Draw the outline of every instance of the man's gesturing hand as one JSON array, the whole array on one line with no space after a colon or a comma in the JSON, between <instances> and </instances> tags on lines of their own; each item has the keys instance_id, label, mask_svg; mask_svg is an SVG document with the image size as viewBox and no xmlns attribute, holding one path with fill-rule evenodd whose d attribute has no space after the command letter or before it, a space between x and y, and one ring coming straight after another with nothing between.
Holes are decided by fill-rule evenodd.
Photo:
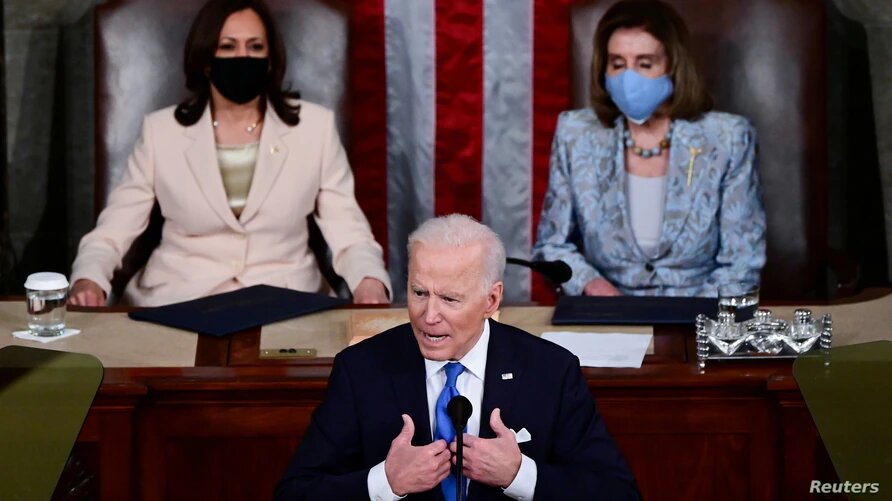
<instances>
[{"instance_id":1,"label":"man's gesturing hand","mask_svg":"<svg viewBox=\"0 0 892 501\"><path fill-rule=\"evenodd\" d=\"M463 461L463 472L466 477L485 484L505 488L511 484L519 471L521 460L521 453L513 432L505 426L500 417L500 409L496 408L491 414L490 425L497 437L492 439L484 439L465 433L463 437L464 452ZM453 454L456 450L456 441L449 445Z\"/></svg>"},{"instance_id":2,"label":"man's gesturing hand","mask_svg":"<svg viewBox=\"0 0 892 501\"><path fill-rule=\"evenodd\" d=\"M404 425L401 431L392 442L386 458L384 467L387 480L393 492L399 496L429 490L436 486L449 474L451 466L451 454L444 440L438 440L425 446L417 447L411 445L411 441L414 434L414 424L410 416L402 414Z\"/></svg>"}]
</instances>

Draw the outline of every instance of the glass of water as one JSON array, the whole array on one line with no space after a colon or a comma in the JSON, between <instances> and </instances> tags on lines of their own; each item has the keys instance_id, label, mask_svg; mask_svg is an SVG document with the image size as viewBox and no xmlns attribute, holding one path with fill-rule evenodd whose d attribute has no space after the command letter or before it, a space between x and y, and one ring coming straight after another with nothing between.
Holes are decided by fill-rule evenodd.
<instances>
[{"instance_id":1,"label":"glass of water","mask_svg":"<svg viewBox=\"0 0 892 501\"><path fill-rule=\"evenodd\" d=\"M25 283L27 309L28 313L28 329L34 335L44 337L60 336L65 330L65 317L67 296L69 283L64 274L49 272L41 272L29 275Z\"/></svg>"},{"instance_id":2,"label":"glass of water","mask_svg":"<svg viewBox=\"0 0 892 501\"><path fill-rule=\"evenodd\" d=\"M734 321L738 323L752 319L759 304L759 286L748 283L736 282L735 283L723 284L718 287L718 297L719 313L726 312L731 313L734 317Z\"/></svg>"}]
</instances>

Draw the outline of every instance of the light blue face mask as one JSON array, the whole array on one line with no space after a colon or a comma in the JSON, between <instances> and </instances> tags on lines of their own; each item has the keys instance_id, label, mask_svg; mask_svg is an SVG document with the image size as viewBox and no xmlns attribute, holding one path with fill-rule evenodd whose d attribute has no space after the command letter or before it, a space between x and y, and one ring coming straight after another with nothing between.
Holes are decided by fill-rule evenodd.
<instances>
[{"instance_id":1,"label":"light blue face mask","mask_svg":"<svg viewBox=\"0 0 892 501\"><path fill-rule=\"evenodd\" d=\"M605 75L605 85L608 93L621 112L630 120L638 124L644 123L661 104L672 94L674 89L673 84L668 75L664 75L654 78L645 77L632 70L626 69L615 75L611 76Z\"/></svg>"}]
</instances>

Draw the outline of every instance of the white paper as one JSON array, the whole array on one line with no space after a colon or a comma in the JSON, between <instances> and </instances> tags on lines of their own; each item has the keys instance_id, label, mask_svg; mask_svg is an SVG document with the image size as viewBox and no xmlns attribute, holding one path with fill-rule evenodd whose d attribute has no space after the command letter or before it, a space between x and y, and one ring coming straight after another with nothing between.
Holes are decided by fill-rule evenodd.
<instances>
[{"instance_id":1,"label":"white paper","mask_svg":"<svg viewBox=\"0 0 892 501\"><path fill-rule=\"evenodd\" d=\"M54 341L76 335L81 332L79 329L65 328L61 335L48 337L35 336L29 331L16 331L12 332L12 336L21 339L40 342L45 344Z\"/></svg>"},{"instance_id":2,"label":"white paper","mask_svg":"<svg viewBox=\"0 0 892 501\"><path fill-rule=\"evenodd\" d=\"M589 367L625 367L640 368L653 334L611 333L583 333L562 331L564 332L543 332L542 337L565 348L578 357L582 366Z\"/></svg>"}]
</instances>

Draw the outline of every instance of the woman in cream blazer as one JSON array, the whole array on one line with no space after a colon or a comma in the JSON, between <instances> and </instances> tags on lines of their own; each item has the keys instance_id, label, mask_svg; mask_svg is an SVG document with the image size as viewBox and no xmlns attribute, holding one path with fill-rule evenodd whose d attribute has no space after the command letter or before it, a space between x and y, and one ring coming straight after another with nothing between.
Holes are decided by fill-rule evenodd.
<instances>
[{"instance_id":1,"label":"woman in cream blazer","mask_svg":"<svg viewBox=\"0 0 892 501\"><path fill-rule=\"evenodd\" d=\"M148 115L124 177L111 194L94 230L82 239L72 272L72 304L103 305L111 278L134 239L144 231L156 199L164 219L162 239L145 266L128 284L124 296L129 303L145 306L166 304L261 284L322 293L328 290L309 245L306 217L312 214L332 252L334 270L343 277L358 302L386 302L390 284L379 247L355 198L353 177L330 110L311 103L285 99L290 94L278 92L284 70L284 49L266 6L257 1L230 13L234 2L211 0L198 15L190 33L186 60L187 86L199 95L205 90L205 105L196 99ZM218 162L221 144L248 144L256 153L249 190L235 211ZM295 124L287 123L276 109L283 110ZM201 53L202 39L212 52ZM190 120L180 117L189 112L196 113ZM214 27L213 19L226 20Z\"/></svg>"}]
</instances>

